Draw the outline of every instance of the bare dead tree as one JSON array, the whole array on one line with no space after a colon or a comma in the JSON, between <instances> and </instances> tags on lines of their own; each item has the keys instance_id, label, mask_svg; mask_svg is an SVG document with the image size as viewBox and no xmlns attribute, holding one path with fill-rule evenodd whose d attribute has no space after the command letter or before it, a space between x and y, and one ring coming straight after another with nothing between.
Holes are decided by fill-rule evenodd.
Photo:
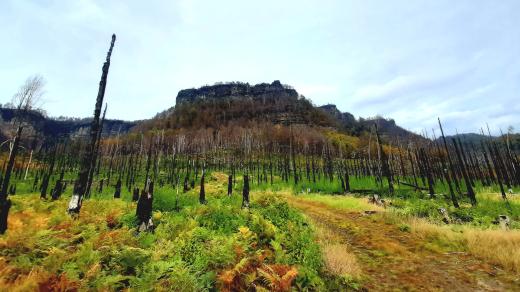
<instances>
[{"instance_id":1,"label":"bare dead tree","mask_svg":"<svg viewBox=\"0 0 520 292\"><path fill-rule=\"evenodd\" d=\"M90 191L93 181L94 173L96 166L97 158L99 155L101 140L101 135L103 130L103 126L105 119L107 108L107 104L105 104L105 106L100 124L100 128L97 134L95 150L93 154L92 162L92 166L91 164L87 183L87 187L85 193L88 198L90 195Z\"/></svg>"},{"instance_id":2,"label":"bare dead tree","mask_svg":"<svg viewBox=\"0 0 520 292\"><path fill-rule=\"evenodd\" d=\"M18 124L16 133L12 140L12 145L10 151L5 173L0 190L0 234L4 234L7 229L7 221L9 210L11 206L11 202L8 198L8 190L11 176L15 163L16 156L17 156L23 129L24 129L24 119L29 111L33 110L39 103L44 92L43 90L45 83L44 79L39 75L35 75L28 78L13 97L13 102L16 106L16 123Z\"/></svg>"},{"instance_id":3,"label":"bare dead tree","mask_svg":"<svg viewBox=\"0 0 520 292\"><path fill-rule=\"evenodd\" d=\"M88 178L93 162L95 147L98 135L98 131L100 131L100 115L104 97L107 81L108 73L110 65L110 60L116 37L113 33L110 47L106 57L106 60L102 68L102 72L94 113L94 117L91 124L90 135L90 141L82 158L79 174L74 186L73 194L68 207L68 213L74 215L78 215L81 209L83 197L85 194L87 188Z\"/></svg>"},{"instance_id":4,"label":"bare dead tree","mask_svg":"<svg viewBox=\"0 0 520 292\"><path fill-rule=\"evenodd\" d=\"M378 129L377 124L373 124L375 125L375 129L377 141L378 144L381 157L381 161L383 176L386 176L388 183L389 190L390 194L394 193L393 181L393 177L389 167L388 160L388 158L386 154L383 150L382 142L380 138Z\"/></svg>"},{"instance_id":5,"label":"bare dead tree","mask_svg":"<svg viewBox=\"0 0 520 292\"><path fill-rule=\"evenodd\" d=\"M203 167L200 183L199 201L200 204L207 204L206 198L205 195L205 170Z\"/></svg>"},{"instance_id":6,"label":"bare dead tree","mask_svg":"<svg viewBox=\"0 0 520 292\"><path fill-rule=\"evenodd\" d=\"M245 174L243 178L243 182L242 203L242 208L249 208L249 198L250 200L249 194L250 190L249 179L249 175L247 174Z\"/></svg>"}]
</instances>

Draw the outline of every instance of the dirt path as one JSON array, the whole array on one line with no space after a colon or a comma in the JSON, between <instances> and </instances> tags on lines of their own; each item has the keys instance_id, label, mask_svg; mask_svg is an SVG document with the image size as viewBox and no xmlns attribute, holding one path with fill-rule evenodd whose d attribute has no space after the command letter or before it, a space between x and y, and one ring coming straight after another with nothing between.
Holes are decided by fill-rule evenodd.
<instances>
[{"instance_id":1,"label":"dirt path","mask_svg":"<svg viewBox=\"0 0 520 292\"><path fill-rule=\"evenodd\" d=\"M340 242L348 245L350 250L355 254L364 276L363 287L371 291L393 291L397 290L414 291L520 291L520 285L513 275L509 275L500 269L475 258L467 253L449 253L437 252L424 247L429 243L410 232L402 231L394 224L387 222L381 214L368 215L358 212L334 209L322 203L291 196L287 198L290 204L304 212L315 224L331 233L336 234Z\"/></svg>"}]
</instances>

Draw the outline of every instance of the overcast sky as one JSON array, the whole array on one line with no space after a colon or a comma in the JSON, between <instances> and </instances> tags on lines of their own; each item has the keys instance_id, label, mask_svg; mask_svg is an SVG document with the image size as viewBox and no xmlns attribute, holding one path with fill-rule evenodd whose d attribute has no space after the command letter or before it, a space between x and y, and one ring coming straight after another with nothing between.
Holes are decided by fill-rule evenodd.
<instances>
[{"instance_id":1,"label":"overcast sky","mask_svg":"<svg viewBox=\"0 0 520 292\"><path fill-rule=\"evenodd\" d=\"M178 91L221 81L243 81L251 84L276 80L289 84L318 105L333 103L340 109L364 117L378 115L394 118L399 125L417 131L434 128L437 116L444 120L449 132L475 132L487 122L494 130L512 125L520 131L520 0L379 1L351 0L246 1L242 0L119 1L93 0L62 1L42 0L1 0L0 6L0 103L8 102L21 83L30 75L39 73L47 80L44 109L52 116L69 116L86 117L92 114L102 67L112 32L117 34L105 99L109 106L107 117L122 119L144 119L173 106Z\"/></svg>"}]
</instances>

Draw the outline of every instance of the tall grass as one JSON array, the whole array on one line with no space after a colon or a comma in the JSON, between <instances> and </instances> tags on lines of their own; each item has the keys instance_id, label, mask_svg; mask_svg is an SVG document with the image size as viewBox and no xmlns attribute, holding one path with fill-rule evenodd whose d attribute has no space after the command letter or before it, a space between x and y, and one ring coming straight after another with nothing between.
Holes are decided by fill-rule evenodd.
<instances>
[{"instance_id":1,"label":"tall grass","mask_svg":"<svg viewBox=\"0 0 520 292\"><path fill-rule=\"evenodd\" d=\"M413 232L431 242L435 242L443 248L455 251L466 251L478 257L502 266L508 270L520 274L520 231L516 230L509 230L509 231L494 229L484 229L486 230L477 229L466 226L460 226L455 228L450 226L440 226L419 218L413 218L408 220Z\"/></svg>"}]
</instances>

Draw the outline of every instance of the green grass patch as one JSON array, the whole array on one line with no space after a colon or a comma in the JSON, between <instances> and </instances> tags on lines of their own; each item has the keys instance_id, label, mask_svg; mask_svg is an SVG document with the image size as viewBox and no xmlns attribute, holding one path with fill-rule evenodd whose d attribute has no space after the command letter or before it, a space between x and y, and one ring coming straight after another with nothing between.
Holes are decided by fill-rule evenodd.
<instances>
[{"instance_id":1,"label":"green grass patch","mask_svg":"<svg viewBox=\"0 0 520 292\"><path fill-rule=\"evenodd\" d=\"M326 195L311 193L312 194L298 195L299 198L301 198L325 204L333 208L352 211L360 211L371 210L377 207L372 204L368 203L367 199L363 197L358 197L351 195Z\"/></svg>"}]
</instances>

